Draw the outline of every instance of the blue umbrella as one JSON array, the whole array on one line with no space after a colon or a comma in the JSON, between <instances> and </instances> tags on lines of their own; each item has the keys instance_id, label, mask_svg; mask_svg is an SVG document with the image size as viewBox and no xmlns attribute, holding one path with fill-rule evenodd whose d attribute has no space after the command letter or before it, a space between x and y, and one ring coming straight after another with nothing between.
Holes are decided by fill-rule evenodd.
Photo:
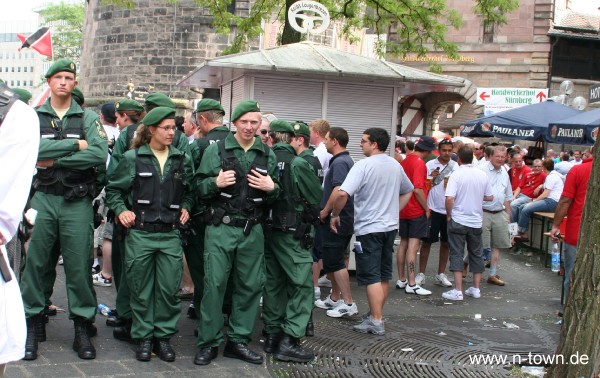
<instances>
[{"instance_id":1,"label":"blue umbrella","mask_svg":"<svg viewBox=\"0 0 600 378\"><path fill-rule=\"evenodd\" d=\"M543 102L503 111L489 116L476 119L464 123L461 127L461 135L469 137L496 137L506 139L515 139L533 141L537 141L544 137L548 128L549 123L564 119L581 113L581 111L550 101Z\"/></svg>"},{"instance_id":2,"label":"blue umbrella","mask_svg":"<svg viewBox=\"0 0 600 378\"><path fill-rule=\"evenodd\" d=\"M552 143L556 143L580 145L594 145L600 125L600 109L594 109L594 110L583 112L574 116L555 122L551 122L547 131L546 139Z\"/></svg>"}]
</instances>

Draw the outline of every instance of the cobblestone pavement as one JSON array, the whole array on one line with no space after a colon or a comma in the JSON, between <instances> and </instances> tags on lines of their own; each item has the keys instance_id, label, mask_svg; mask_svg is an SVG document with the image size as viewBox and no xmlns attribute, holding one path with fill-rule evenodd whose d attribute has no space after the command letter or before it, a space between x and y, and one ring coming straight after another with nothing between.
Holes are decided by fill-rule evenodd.
<instances>
[{"instance_id":1,"label":"cobblestone pavement","mask_svg":"<svg viewBox=\"0 0 600 378\"><path fill-rule=\"evenodd\" d=\"M92 339L98 351L96 360L80 360L72 349L73 325L64 311L51 318L47 327L48 341L41 343L37 361L20 361L7 365L7 377L196 377L325 377L507 377L514 373L512 362L527 364L528 357L538 354L553 354L560 330L556 314L560 307L560 289L562 278L545 267L539 254L527 255L503 254L498 274L507 282L503 288L482 282L480 300L467 297L460 303L442 299L441 294L447 289L433 284L434 271L437 267L437 252L434 244L424 286L434 292L430 297L418 297L390 287L390 294L384 312L386 335L378 336L357 333L351 330L359 317L336 319L327 317L324 310L315 309L315 337L305 339L304 345L315 351L316 358L309 364L280 363L267 356L261 367L222 356L222 345L219 357L203 368L192 363L196 350L193 332L196 322L186 317L188 302L183 302L178 335L171 340L178 355L174 363L166 363L154 357L148 364L135 360L134 346L112 339L112 328L105 325L105 316L97 315L98 336ZM59 266L53 301L58 307L66 309L64 270ZM115 293L114 287L96 287L98 302L114 307ZM361 313L368 309L364 289L357 286L355 279L351 278L353 296ZM506 363L492 365L472 362L473 356L507 356ZM262 351L263 339L260 335L262 325L259 319L251 347ZM464 289L470 285L470 274L466 279ZM329 290L322 287L323 294Z\"/></svg>"}]
</instances>

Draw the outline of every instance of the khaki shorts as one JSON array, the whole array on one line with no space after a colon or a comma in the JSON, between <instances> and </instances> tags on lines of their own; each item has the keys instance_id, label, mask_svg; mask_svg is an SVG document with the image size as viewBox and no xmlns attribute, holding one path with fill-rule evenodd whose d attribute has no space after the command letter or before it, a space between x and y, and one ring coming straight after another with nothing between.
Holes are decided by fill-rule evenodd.
<instances>
[{"instance_id":1,"label":"khaki shorts","mask_svg":"<svg viewBox=\"0 0 600 378\"><path fill-rule=\"evenodd\" d=\"M506 212L502 211L498 213L489 213L484 211L483 215L482 240L483 248L510 248L511 244L508 223Z\"/></svg>"}]
</instances>

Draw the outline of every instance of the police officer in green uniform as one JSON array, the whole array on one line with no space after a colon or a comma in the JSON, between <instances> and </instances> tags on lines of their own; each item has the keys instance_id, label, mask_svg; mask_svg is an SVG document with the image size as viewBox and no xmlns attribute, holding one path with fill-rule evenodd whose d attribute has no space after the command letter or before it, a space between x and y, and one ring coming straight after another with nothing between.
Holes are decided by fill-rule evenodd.
<instances>
[{"instance_id":1,"label":"police officer in green uniform","mask_svg":"<svg viewBox=\"0 0 600 378\"><path fill-rule=\"evenodd\" d=\"M229 318L228 338L224 352L225 357L238 358L250 363L261 364L263 360L262 355L252 351L248 347L258 314L259 302L264 282L264 236L261 221L264 204L277 198L280 191L278 180L275 153L254 136L262 121L258 103L254 101L243 101L235 109L231 118L237 129L236 134L229 134L225 139L211 145L206 150L196 175L197 195L204 200L211 202L212 223L206 226L204 257L205 270L204 291L200 309L200 324L197 344L199 348L194 360L195 364L206 365L216 358L219 344L224 340L221 312L228 276L233 275L232 313Z\"/></svg>"},{"instance_id":2,"label":"police officer in green uniform","mask_svg":"<svg viewBox=\"0 0 600 378\"><path fill-rule=\"evenodd\" d=\"M131 340L131 329L132 319L130 303L130 292L124 270L126 228L117 221L113 223L112 263L115 286L117 291L116 302L117 315L107 318L106 325L116 327L113 331L113 337L120 340L127 341ZM121 128L121 132L115 142L108 169L108 176L112 173L122 158L123 154L128 151L135 132L145 113L143 106L137 101L130 99L122 99L115 103L115 113L118 123ZM114 217L114 211L110 210L111 217Z\"/></svg>"},{"instance_id":3,"label":"police officer in green uniform","mask_svg":"<svg viewBox=\"0 0 600 378\"><path fill-rule=\"evenodd\" d=\"M194 283L194 310L199 309L203 291L204 283L204 237L206 222L209 220L207 211L209 206L202 201L195 201L195 206L192 212L191 229L186 238L187 242L184 248L185 254L191 277ZM203 155L208 146L221 140L224 140L230 132L227 126L223 126L223 117L225 113L224 109L218 101L211 99L203 99L199 101L193 114L196 122L205 136L191 143L198 147L192 150L194 157L194 167L199 167Z\"/></svg>"},{"instance_id":4,"label":"police officer in green uniform","mask_svg":"<svg viewBox=\"0 0 600 378\"><path fill-rule=\"evenodd\" d=\"M297 155L305 160L310 164L318 178L320 183L322 184L324 179L324 172L321 164L318 158L314 155L313 150L310 146L310 129L308 125L301 121L296 121L292 123L296 137L291 143L295 150ZM314 336L314 326L312 312L307 325L305 335L308 336ZM313 234L315 237L313 248L314 250L316 243L320 242L316 236L316 228L320 225L320 220L316 220Z\"/></svg>"},{"instance_id":5,"label":"police officer in green uniform","mask_svg":"<svg viewBox=\"0 0 600 378\"><path fill-rule=\"evenodd\" d=\"M310 127L305 123L300 121L292 122L296 137L292 143L292 144L298 156L310 163L321 184L323 183L324 177L322 166L318 158L314 155L313 151L310 147Z\"/></svg>"},{"instance_id":6,"label":"police officer in green uniform","mask_svg":"<svg viewBox=\"0 0 600 378\"><path fill-rule=\"evenodd\" d=\"M126 151L112 173L106 191L107 203L115 213L115 219L129 230L125 242L125 266L127 279L131 293L130 303L133 320L130 337L139 341L135 357L141 361L150 361L153 343L159 359L170 362L175 360L175 354L168 340L177 332L176 326L180 315L180 299L176 296L181 278L183 252L177 227L188 222L193 193L189 190L193 172L191 158L172 146L176 128L174 121L175 110L165 107L157 107L150 111L143 120L133 141L134 150Z\"/></svg>"},{"instance_id":7,"label":"police officer in green uniform","mask_svg":"<svg viewBox=\"0 0 600 378\"><path fill-rule=\"evenodd\" d=\"M274 353L277 360L300 362L309 362L314 356L313 352L302 348L298 340L305 335L306 326L313 308L312 257L310 250L312 246L312 228L318 217L319 205L322 195L322 188L311 166L305 159L298 157L292 145L296 130L286 121L278 119L270 123L270 135L277 158L280 182L282 186L282 193L276 202L272 204L267 221L267 234L265 246L265 255L266 277L263 299L263 318L267 334L264 348L266 353Z\"/></svg>"},{"instance_id":8,"label":"police officer in green uniform","mask_svg":"<svg viewBox=\"0 0 600 378\"><path fill-rule=\"evenodd\" d=\"M43 105L36 109L39 117L41 138L38 159L36 181L37 190L31 202L31 207L39 211L27 254L25 267L21 280L21 288L28 328L25 359L34 361L37 357L37 341L35 327L43 326L43 312L45 304L44 279L53 262L57 260L55 245L59 244L63 257L66 274L67 295L69 302L69 318L75 322L75 337L73 348L81 359L94 359L97 353L89 338L88 328L96 313L96 301L91 280L90 269L92 262L93 217L92 202L95 194L96 167L105 163L108 152L108 146L104 131L98 118L91 123L84 122L84 111L72 98L71 94L77 83L75 63L67 59L59 59L46 72L46 78L51 90L51 97Z\"/></svg>"}]
</instances>

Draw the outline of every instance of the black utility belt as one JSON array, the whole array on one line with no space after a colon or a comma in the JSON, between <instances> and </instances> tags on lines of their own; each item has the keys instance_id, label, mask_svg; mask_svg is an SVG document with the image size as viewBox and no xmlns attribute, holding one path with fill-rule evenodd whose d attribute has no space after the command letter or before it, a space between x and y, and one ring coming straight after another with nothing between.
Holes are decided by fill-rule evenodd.
<instances>
[{"instance_id":1,"label":"black utility belt","mask_svg":"<svg viewBox=\"0 0 600 378\"><path fill-rule=\"evenodd\" d=\"M72 200L80 198L84 198L88 196L93 198L93 184L82 183L71 186L67 186L59 182L49 185L38 185L37 190L44 193L53 195L62 196L67 200Z\"/></svg>"},{"instance_id":2,"label":"black utility belt","mask_svg":"<svg viewBox=\"0 0 600 378\"><path fill-rule=\"evenodd\" d=\"M136 223L133 228L139 230L141 230L149 232L155 232L164 233L172 231L176 229L178 227L174 224L160 223Z\"/></svg>"},{"instance_id":3,"label":"black utility belt","mask_svg":"<svg viewBox=\"0 0 600 378\"><path fill-rule=\"evenodd\" d=\"M235 227L239 227L244 228L249 223L254 223L254 221L253 220L248 218L244 219L237 218L233 218L227 215L224 215L221 221L222 225L223 224Z\"/></svg>"}]
</instances>

